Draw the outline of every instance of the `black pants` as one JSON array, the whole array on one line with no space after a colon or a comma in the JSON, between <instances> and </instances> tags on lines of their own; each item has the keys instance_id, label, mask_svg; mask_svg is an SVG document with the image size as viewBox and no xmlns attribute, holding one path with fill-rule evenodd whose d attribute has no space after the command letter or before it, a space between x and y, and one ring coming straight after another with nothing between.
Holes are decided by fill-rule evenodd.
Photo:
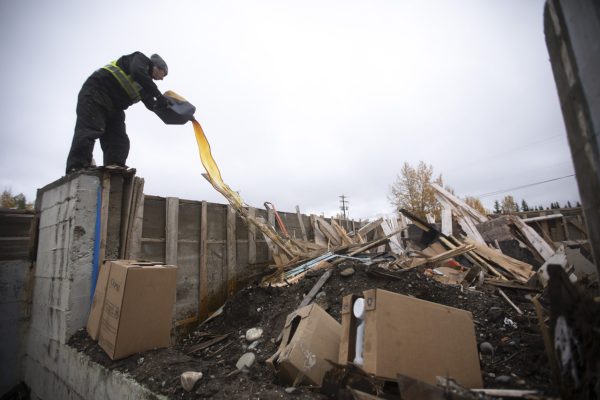
<instances>
[{"instance_id":1,"label":"black pants","mask_svg":"<svg viewBox=\"0 0 600 400\"><path fill-rule=\"evenodd\" d=\"M73 169L85 168L91 165L93 151L96 139L100 139L100 144L103 151L104 165L116 164L124 166L129 152L130 142L126 132L125 121L125 112L121 109L115 109L110 98L103 89L101 84L90 78L84 83L78 97L78 101L76 110L77 118L72 144L67 160L66 170L67 174Z\"/></svg>"}]
</instances>

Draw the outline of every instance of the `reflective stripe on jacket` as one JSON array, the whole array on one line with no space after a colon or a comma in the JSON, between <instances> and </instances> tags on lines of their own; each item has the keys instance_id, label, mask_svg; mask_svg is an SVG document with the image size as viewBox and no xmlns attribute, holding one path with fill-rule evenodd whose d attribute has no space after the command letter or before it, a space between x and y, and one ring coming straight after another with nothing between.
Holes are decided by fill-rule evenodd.
<instances>
[{"instance_id":1,"label":"reflective stripe on jacket","mask_svg":"<svg viewBox=\"0 0 600 400\"><path fill-rule=\"evenodd\" d=\"M128 75L118 66L116 61L112 61L111 63L106 65L102 68L108 71L113 75L120 85L125 91L133 103L139 102L141 98L140 96L141 86Z\"/></svg>"}]
</instances>

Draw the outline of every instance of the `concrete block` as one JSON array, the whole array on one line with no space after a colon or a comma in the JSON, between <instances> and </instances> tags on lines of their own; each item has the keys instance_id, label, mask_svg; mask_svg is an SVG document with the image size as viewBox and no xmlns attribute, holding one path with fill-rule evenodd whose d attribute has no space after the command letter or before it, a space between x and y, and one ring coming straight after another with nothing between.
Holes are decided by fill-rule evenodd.
<instances>
[{"instance_id":1,"label":"concrete block","mask_svg":"<svg viewBox=\"0 0 600 400\"><path fill-rule=\"evenodd\" d=\"M32 309L30 329L35 330L36 329L44 333L44 336L64 343L67 339L66 330L67 332L67 316L66 311L52 306L46 307L41 307L33 303Z\"/></svg>"},{"instance_id":2,"label":"concrete block","mask_svg":"<svg viewBox=\"0 0 600 400\"><path fill-rule=\"evenodd\" d=\"M72 297L70 301L70 308L67 314L67 318L66 335L67 339L71 337L77 330L86 326L90 308L91 303L89 293L85 295L80 297Z\"/></svg>"},{"instance_id":3,"label":"concrete block","mask_svg":"<svg viewBox=\"0 0 600 400\"><path fill-rule=\"evenodd\" d=\"M39 308L43 309L52 307L66 311L68 307L70 286L71 282L67 279L61 278L55 278L37 277L34 286L32 300L32 307L35 309Z\"/></svg>"},{"instance_id":4,"label":"concrete block","mask_svg":"<svg viewBox=\"0 0 600 400\"><path fill-rule=\"evenodd\" d=\"M85 355L66 345L61 344L59 351L60 356L56 361L55 365L51 368L30 357L25 359L25 382L32 388L32 398L47 399L75 399L98 400L102 399L161 400L166 400L166 397L158 395L138 384L124 374L108 370L92 361Z\"/></svg>"},{"instance_id":5,"label":"concrete block","mask_svg":"<svg viewBox=\"0 0 600 400\"><path fill-rule=\"evenodd\" d=\"M62 248L56 248L54 249L38 252L36 266L34 272L35 277L51 278L68 279L69 277L67 266L67 259L68 249Z\"/></svg>"}]
</instances>

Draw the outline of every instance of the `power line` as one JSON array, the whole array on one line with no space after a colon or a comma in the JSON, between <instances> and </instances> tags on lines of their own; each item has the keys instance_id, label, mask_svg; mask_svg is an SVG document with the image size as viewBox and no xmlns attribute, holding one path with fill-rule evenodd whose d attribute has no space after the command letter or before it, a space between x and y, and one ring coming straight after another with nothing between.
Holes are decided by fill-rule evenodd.
<instances>
[{"instance_id":1,"label":"power line","mask_svg":"<svg viewBox=\"0 0 600 400\"><path fill-rule=\"evenodd\" d=\"M516 187L506 189L498 190L493 192L485 193L474 197L480 198L493 196L499 194L506 192L517 190L542 184L567 178L575 176L575 174L571 174L571 175L564 176L546 180L528 184Z\"/></svg>"},{"instance_id":2,"label":"power line","mask_svg":"<svg viewBox=\"0 0 600 400\"><path fill-rule=\"evenodd\" d=\"M527 143L514 147L507 149L501 150L500 152L488 154L487 156L483 156L480 151L479 154L481 157L472 160L468 162L461 164L461 167L477 164L481 164L482 161L489 161L503 156L507 154L514 154L527 148L543 143L558 139L566 136L563 134L559 134L553 136L544 138L539 140Z\"/></svg>"}]
</instances>

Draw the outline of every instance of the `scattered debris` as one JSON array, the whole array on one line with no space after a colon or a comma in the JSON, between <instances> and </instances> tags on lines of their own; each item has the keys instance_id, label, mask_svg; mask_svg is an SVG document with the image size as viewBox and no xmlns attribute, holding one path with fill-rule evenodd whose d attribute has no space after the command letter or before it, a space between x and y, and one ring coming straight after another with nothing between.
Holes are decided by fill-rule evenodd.
<instances>
[{"instance_id":1,"label":"scattered debris","mask_svg":"<svg viewBox=\"0 0 600 400\"><path fill-rule=\"evenodd\" d=\"M266 226L265 237L272 241L273 266L261 279L235 295L218 312L171 348L146 352L132 361L113 362L99 351L86 335L76 334L72 340L74 345L92 354L97 361L112 368L126 371L158 393L175 398L209 397L218 399L247 397L254 398L294 397L304 399L343 396L365 399L380 397L441 399L448 392L458 399L480 399L492 396L556 396L558 387L551 384L551 377L570 376L572 388L588 378L572 360L582 346L587 345L593 355L597 345L581 342L579 331L569 319L551 319L548 315L548 294L538 280L540 266L560 253L561 249L517 217L486 220L438 189L445 202L445 216L455 224L442 220L442 229L404 210L400 219L382 217L348 233L338 221L312 216L311 222L315 231L315 241L273 235L274 226L256 217L257 223ZM379 324L374 334L366 318L364 335L379 346L364 347L362 369L355 366L356 347L348 328L361 321L353 316L354 301L362 295L367 301L374 292L374 305L363 313L384 313L387 290L393 298L404 299L389 309L387 321L411 317L411 332L402 331L400 324L391 328ZM451 310L445 326L420 330L413 320L438 309ZM414 340L410 365L404 365L395 358L399 352L391 338L408 334ZM211 377L194 386L190 394L179 385L172 385L182 373L199 370ZM338 338L345 352L323 334L326 319L341 330ZM400 312L402 301L411 304L423 301L430 307L420 311L410 307ZM393 359L391 370L373 364L372 359ZM561 339L560 356L551 361L555 351L554 335ZM168 379L150 380L152 371L164 373ZM442 325L443 316L429 317L427 321ZM574 271L568 262L561 269L567 274ZM465 329L455 328L454 319L463 321ZM586 329L594 333L595 320L591 319ZM551 283L551 266L549 261L545 273ZM493 231L503 235L490 240ZM470 336L469 345L459 346ZM589 268L583 260L577 263ZM443 369L435 372L435 364Z\"/></svg>"},{"instance_id":2,"label":"scattered debris","mask_svg":"<svg viewBox=\"0 0 600 400\"><path fill-rule=\"evenodd\" d=\"M245 336L246 340L250 342L253 342L257 340L262 337L263 331L263 329L259 328L252 328L248 330L247 329Z\"/></svg>"},{"instance_id":3,"label":"scattered debris","mask_svg":"<svg viewBox=\"0 0 600 400\"><path fill-rule=\"evenodd\" d=\"M238 360L236 364L236 368L239 370L242 370L246 368L250 368L254 363L256 359L256 355L252 352L248 352L241 356Z\"/></svg>"},{"instance_id":4,"label":"scattered debris","mask_svg":"<svg viewBox=\"0 0 600 400\"><path fill-rule=\"evenodd\" d=\"M182 373L180 379L181 384L184 390L188 391L186 392L191 392L194 388L195 385L203 376L202 372L189 371L185 371L187 372Z\"/></svg>"}]
</instances>

